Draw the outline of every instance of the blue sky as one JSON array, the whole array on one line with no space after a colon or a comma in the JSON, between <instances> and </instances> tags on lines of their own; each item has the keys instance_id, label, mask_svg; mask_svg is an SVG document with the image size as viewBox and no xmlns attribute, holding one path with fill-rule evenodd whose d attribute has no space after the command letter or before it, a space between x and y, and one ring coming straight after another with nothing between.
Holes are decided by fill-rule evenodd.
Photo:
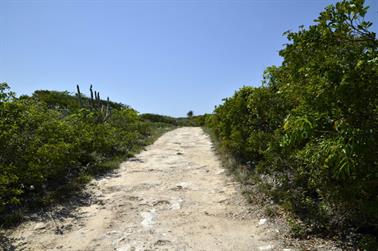
<instances>
[{"instance_id":1,"label":"blue sky","mask_svg":"<svg viewBox=\"0 0 378 251\"><path fill-rule=\"evenodd\" d=\"M91 83L104 97L109 96L112 100L130 105L142 113L149 112L183 117L191 109L196 114L208 113L225 98L244 85L260 85L264 69L271 65L279 65L281 61L278 52L286 41L282 34L285 30L296 30L298 26L311 24L325 6L337 1L319 0L249 0L217 1L213 0L193 1L76 1L72 0L8 1L0 0L0 82L7 82L17 94L30 94L36 89L66 90L74 92L78 83L85 92ZM374 22L373 30L378 32L378 3L373 0L367 0L370 10L367 19Z\"/></svg>"}]
</instances>

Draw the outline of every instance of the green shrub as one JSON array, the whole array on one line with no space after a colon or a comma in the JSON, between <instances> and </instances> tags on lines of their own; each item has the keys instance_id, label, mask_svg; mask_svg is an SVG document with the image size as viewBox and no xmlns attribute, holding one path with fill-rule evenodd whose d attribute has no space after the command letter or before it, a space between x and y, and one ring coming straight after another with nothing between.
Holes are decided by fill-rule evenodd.
<instances>
[{"instance_id":1,"label":"green shrub","mask_svg":"<svg viewBox=\"0 0 378 251\"><path fill-rule=\"evenodd\" d=\"M106 166L109 159L129 156L134 150L147 143L146 139L151 135L151 127L139 117L136 111L126 106L120 106L112 111L111 116L105 119L103 112L99 109L80 108L74 102L77 98L71 96L66 92L57 92L43 91L37 92L31 97L24 96L18 99L10 92L7 84L3 83L0 87L0 220L5 221L8 214L26 206L30 207L45 200L50 200L52 192L57 191L70 183L84 182L84 178Z\"/></svg>"},{"instance_id":2,"label":"green shrub","mask_svg":"<svg viewBox=\"0 0 378 251\"><path fill-rule=\"evenodd\" d=\"M249 165L257 176L265 175L270 194L286 208L296 214L315 231L335 232L350 227L358 228L361 232L378 233L378 98L378 42L374 33L369 31L371 24L363 19L367 11L362 0L341 1L333 6L329 6L321 13L315 24L307 28L301 27L298 32L286 32L289 42L280 53L284 60L281 66L268 68L265 73L262 87L243 87L233 97L225 99L223 104L217 107L207 122L223 145L227 148L241 161Z\"/></svg>"}]
</instances>

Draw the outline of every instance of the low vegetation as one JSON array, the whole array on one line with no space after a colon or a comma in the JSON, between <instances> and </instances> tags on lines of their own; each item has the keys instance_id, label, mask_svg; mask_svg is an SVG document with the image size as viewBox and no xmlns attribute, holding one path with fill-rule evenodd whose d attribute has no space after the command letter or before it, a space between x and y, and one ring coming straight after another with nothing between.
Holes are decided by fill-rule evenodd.
<instances>
[{"instance_id":1,"label":"low vegetation","mask_svg":"<svg viewBox=\"0 0 378 251\"><path fill-rule=\"evenodd\" d=\"M267 68L264 74L263 86L259 87L243 87L217 107L212 115L206 117L206 124L214 133L223 146L247 167L248 175L258 182L271 197L299 220L293 228L300 238L309 234L340 235L342 239L352 232L361 235L359 246L368 250L377 245L378 223L378 83L378 43L375 33L369 31L371 23L363 19L368 9L361 0L347 0L328 7L318 16L314 25L285 33L290 42L280 51L283 61L281 66Z\"/></svg>"},{"instance_id":2,"label":"low vegetation","mask_svg":"<svg viewBox=\"0 0 378 251\"><path fill-rule=\"evenodd\" d=\"M156 124L162 123L163 124L168 124L174 126L203 126L205 122L205 117L204 115L200 115L194 116L192 111L190 112L192 112L190 116L186 117L182 117L176 118L168 116L163 115L146 113L147 114L141 114L141 118L145 120L153 123Z\"/></svg>"},{"instance_id":3,"label":"low vegetation","mask_svg":"<svg viewBox=\"0 0 378 251\"><path fill-rule=\"evenodd\" d=\"M166 121L158 123L148 121L133 109L127 106L109 101L101 100L99 92L94 92L90 87L90 98L81 94L79 87L76 95L71 95L67 92L45 91L37 91L31 96L22 96L17 98L6 83L1 83L0 88L0 226L6 226L20 221L24 211L30 209L48 205L67 196L72 192L78 189L93 176L118 166L119 162L132 155L146 145L152 142L156 136L174 127Z\"/></svg>"}]
</instances>

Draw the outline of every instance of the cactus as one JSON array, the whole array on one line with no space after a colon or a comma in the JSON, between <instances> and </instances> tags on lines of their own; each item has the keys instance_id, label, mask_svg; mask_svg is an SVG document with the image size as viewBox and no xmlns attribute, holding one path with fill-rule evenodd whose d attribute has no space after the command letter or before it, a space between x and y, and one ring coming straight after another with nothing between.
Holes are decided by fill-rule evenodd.
<instances>
[{"instance_id":1,"label":"cactus","mask_svg":"<svg viewBox=\"0 0 378 251\"><path fill-rule=\"evenodd\" d=\"M90 107L92 110L94 102L93 97L93 89L91 84L90 87Z\"/></svg>"},{"instance_id":2,"label":"cactus","mask_svg":"<svg viewBox=\"0 0 378 251\"><path fill-rule=\"evenodd\" d=\"M100 107L101 105L100 92L97 92L97 96L98 104Z\"/></svg>"},{"instance_id":3,"label":"cactus","mask_svg":"<svg viewBox=\"0 0 378 251\"><path fill-rule=\"evenodd\" d=\"M109 97L107 97L107 100L106 107L101 100L100 93L99 91L93 91L93 87L94 86L90 85L90 109L99 112L98 114L97 121L100 122L104 122L108 119L111 114L111 110Z\"/></svg>"},{"instance_id":4,"label":"cactus","mask_svg":"<svg viewBox=\"0 0 378 251\"><path fill-rule=\"evenodd\" d=\"M106 110L109 115L111 114L110 100L108 96L107 99L107 105Z\"/></svg>"},{"instance_id":5,"label":"cactus","mask_svg":"<svg viewBox=\"0 0 378 251\"><path fill-rule=\"evenodd\" d=\"M106 121L106 120L111 114L110 105L110 101L108 96L107 98L106 110L105 112L104 121Z\"/></svg>"},{"instance_id":6,"label":"cactus","mask_svg":"<svg viewBox=\"0 0 378 251\"><path fill-rule=\"evenodd\" d=\"M80 108L82 108L82 101L80 89L79 85L77 85L77 94L79 102Z\"/></svg>"},{"instance_id":7,"label":"cactus","mask_svg":"<svg viewBox=\"0 0 378 251\"><path fill-rule=\"evenodd\" d=\"M94 108L97 108L98 104L97 91L94 91L94 106L93 104Z\"/></svg>"}]
</instances>

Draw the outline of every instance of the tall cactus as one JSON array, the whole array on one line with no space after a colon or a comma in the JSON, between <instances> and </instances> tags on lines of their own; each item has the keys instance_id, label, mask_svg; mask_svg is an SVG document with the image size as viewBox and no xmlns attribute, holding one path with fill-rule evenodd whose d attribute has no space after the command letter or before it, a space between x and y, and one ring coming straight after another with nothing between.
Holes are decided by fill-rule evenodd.
<instances>
[{"instance_id":1,"label":"tall cactus","mask_svg":"<svg viewBox=\"0 0 378 251\"><path fill-rule=\"evenodd\" d=\"M107 119L111 114L110 105L110 101L108 96L107 98L107 102L105 114L104 119L105 122Z\"/></svg>"},{"instance_id":2,"label":"tall cactus","mask_svg":"<svg viewBox=\"0 0 378 251\"><path fill-rule=\"evenodd\" d=\"M90 86L90 108L92 109L94 104L93 89L91 84Z\"/></svg>"},{"instance_id":3,"label":"tall cactus","mask_svg":"<svg viewBox=\"0 0 378 251\"><path fill-rule=\"evenodd\" d=\"M94 108L97 108L98 106L98 102L97 91L94 91Z\"/></svg>"},{"instance_id":4,"label":"tall cactus","mask_svg":"<svg viewBox=\"0 0 378 251\"><path fill-rule=\"evenodd\" d=\"M79 85L77 85L77 94L79 102L80 108L82 108L82 101L80 89Z\"/></svg>"},{"instance_id":5,"label":"tall cactus","mask_svg":"<svg viewBox=\"0 0 378 251\"><path fill-rule=\"evenodd\" d=\"M108 119L111 114L111 110L109 97L107 97L106 107L101 100L100 93L99 91L93 91L93 87L94 86L90 85L90 109L95 111L99 112L97 117L97 121L100 122L104 122Z\"/></svg>"},{"instance_id":6,"label":"tall cactus","mask_svg":"<svg viewBox=\"0 0 378 251\"><path fill-rule=\"evenodd\" d=\"M97 95L98 105L100 108L101 104L100 93L98 90Z\"/></svg>"}]
</instances>

